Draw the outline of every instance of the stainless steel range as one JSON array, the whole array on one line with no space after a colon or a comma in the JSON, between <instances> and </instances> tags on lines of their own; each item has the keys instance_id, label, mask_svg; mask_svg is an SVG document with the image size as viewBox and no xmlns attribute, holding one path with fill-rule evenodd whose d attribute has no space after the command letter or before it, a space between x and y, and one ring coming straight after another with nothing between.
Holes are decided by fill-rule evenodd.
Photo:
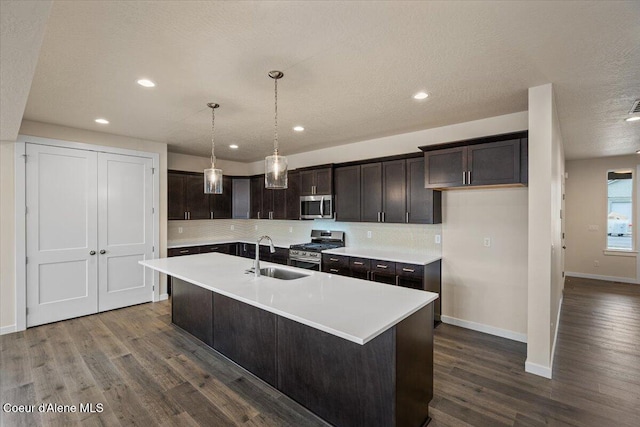
<instances>
[{"instance_id":1,"label":"stainless steel range","mask_svg":"<svg viewBox=\"0 0 640 427\"><path fill-rule=\"evenodd\" d=\"M321 261L321 251L345 246L345 236L343 231L311 230L311 242L303 244L295 245L290 246L289 255L289 264L292 266L320 271Z\"/></svg>"}]
</instances>

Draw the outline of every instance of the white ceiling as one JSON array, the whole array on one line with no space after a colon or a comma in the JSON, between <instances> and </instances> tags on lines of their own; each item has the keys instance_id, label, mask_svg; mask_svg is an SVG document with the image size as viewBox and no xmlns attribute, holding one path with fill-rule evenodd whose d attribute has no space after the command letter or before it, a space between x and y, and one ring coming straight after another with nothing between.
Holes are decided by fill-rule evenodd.
<instances>
[{"instance_id":1,"label":"white ceiling","mask_svg":"<svg viewBox=\"0 0 640 427\"><path fill-rule=\"evenodd\" d=\"M53 5L24 117L33 120L159 141L169 143L169 151L205 156L210 152L210 112L205 103L213 101L222 104L216 114L216 153L219 158L249 162L263 158L271 149L273 138L273 82L266 74L277 68L286 74L279 84L279 121L281 153L286 154L527 110L527 88L553 82L567 159L629 154L640 148L640 122L623 122L634 100L640 98L640 2L304 2L56 1ZM142 76L157 81L158 87L146 90L135 83ZM415 101L411 95L422 89L432 94L427 101ZM93 122L96 117L106 117L111 123L104 127ZM299 123L307 129L302 134L291 131ZM235 152L227 147L234 142L242 147Z\"/></svg>"}]
</instances>

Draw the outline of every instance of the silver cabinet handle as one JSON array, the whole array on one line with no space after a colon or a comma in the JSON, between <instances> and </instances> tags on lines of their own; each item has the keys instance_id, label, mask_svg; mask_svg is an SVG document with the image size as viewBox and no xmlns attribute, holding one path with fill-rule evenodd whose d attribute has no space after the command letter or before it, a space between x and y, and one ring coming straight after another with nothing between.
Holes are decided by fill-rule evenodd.
<instances>
[{"instance_id":1,"label":"silver cabinet handle","mask_svg":"<svg viewBox=\"0 0 640 427\"><path fill-rule=\"evenodd\" d=\"M96 254L96 252L97 251L93 250L88 253L92 256Z\"/></svg>"},{"instance_id":2,"label":"silver cabinet handle","mask_svg":"<svg viewBox=\"0 0 640 427\"><path fill-rule=\"evenodd\" d=\"M354 261L353 264L356 265L364 265L364 263L362 262Z\"/></svg>"},{"instance_id":3,"label":"silver cabinet handle","mask_svg":"<svg viewBox=\"0 0 640 427\"><path fill-rule=\"evenodd\" d=\"M209 249L211 250L209 251L214 251L219 250L219 247L214 247Z\"/></svg>"},{"instance_id":4,"label":"silver cabinet handle","mask_svg":"<svg viewBox=\"0 0 640 427\"><path fill-rule=\"evenodd\" d=\"M184 219L187 220L187 212L184 212Z\"/></svg>"},{"instance_id":5,"label":"silver cabinet handle","mask_svg":"<svg viewBox=\"0 0 640 427\"><path fill-rule=\"evenodd\" d=\"M381 218L380 212L378 212L377 215L377 222L380 222L380 218Z\"/></svg>"},{"instance_id":6,"label":"silver cabinet handle","mask_svg":"<svg viewBox=\"0 0 640 427\"><path fill-rule=\"evenodd\" d=\"M377 268L386 269L389 267L386 265L378 265L380 264L376 265Z\"/></svg>"},{"instance_id":7,"label":"silver cabinet handle","mask_svg":"<svg viewBox=\"0 0 640 427\"><path fill-rule=\"evenodd\" d=\"M106 252L107 251L103 249L98 252L101 254L105 254Z\"/></svg>"},{"instance_id":8,"label":"silver cabinet handle","mask_svg":"<svg viewBox=\"0 0 640 427\"><path fill-rule=\"evenodd\" d=\"M331 272L339 272L339 270L337 269L332 269L334 268L328 270Z\"/></svg>"},{"instance_id":9,"label":"silver cabinet handle","mask_svg":"<svg viewBox=\"0 0 640 427\"><path fill-rule=\"evenodd\" d=\"M191 211L187 212L187 219L190 220L191 218L191 212L189 212Z\"/></svg>"},{"instance_id":10,"label":"silver cabinet handle","mask_svg":"<svg viewBox=\"0 0 640 427\"><path fill-rule=\"evenodd\" d=\"M184 254L190 253L189 252L189 250L180 250L179 253Z\"/></svg>"},{"instance_id":11,"label":"silver cabinet handle","mask_svg":"<svg viewBox=\"0 0 640 427\"><path fill-rule=\"evenodd\" d=\"M324 216L324 212L323 207L324 209L324 197L321 197L320 210L320 215L323 216Z\"/></svg>"},{"instance_id":12,"label":"silver cabinet handle","mask_svg":"<svg viewBox=\"0 0 640 427\"><path fill-rule=\"evenodd\" d=\"M409 223L409 212L406 212L406 223Z\"/></svg>"},{"instance_id":13,"label":"silver cabinet handle","mask_svg":"<svg viewBox=\"0 0 640 427\"><path fill-rule=\"evenodd\" d=\"M212 211L210 211L210 219L214 219L214 212Z\"/></svg>"},{"instance_id":14,"label":"silver cabinet handle","mask_svg":"<svg viewBox=\"0 0 640 427\"><path fill-rule=\"evenodd\" d=\"M335 262L339 261L339 259L333 258L329 258L330 261L334 261Z\"/></svg>"},{"instance_id":15,"label":"silver cabinet handle","mask_svg":"<svg viewBox=\"0 0 640 427\"><path fill-rule=\"evenodd\" d=\"M386 212L382 212L382 222L385 222Z\"/></svg>"},{"instance_id":16,"label":"silver cabinet handle","mask_svg":"<svg viewBox=\"0 0 640 427\"><path fill-rule=\"evenodd\" d=\"M414 269L404 268L402 268L402 271L407 272L414 273L415 271Z\"/></svg>"},{"instance_id":17,"label":"silver cabinet handle","mask_svg":"<svg viewBox=\"0 0 640 427\"><path fill-rule=\"evenodd\" d=\"M468 174L467 181L467 185L471 185L471 172L470 170L466 173Z\"/></svg>"},{"instance_id":18,"label":"silver cabinet handle","mask_svg":"<svg viewBox=\"0 0 640 427\"><path fill-rule=\"evenodd\" d=\"M463 170L462 175L463 180L462 184L465 185L466 185L466 172L464 171Z\"/></svg>"},{"instance_id":19,"label":"silver cabinet handle","mask_svg":"<svg viewBox=\"0 0 640 427\"><path fill-rule=\"evenodd\" d=\"M261 212L259 210L257 213L257 218L260 219L260 218L261 214L260 216Z\"/></svg>"}]
</instances>

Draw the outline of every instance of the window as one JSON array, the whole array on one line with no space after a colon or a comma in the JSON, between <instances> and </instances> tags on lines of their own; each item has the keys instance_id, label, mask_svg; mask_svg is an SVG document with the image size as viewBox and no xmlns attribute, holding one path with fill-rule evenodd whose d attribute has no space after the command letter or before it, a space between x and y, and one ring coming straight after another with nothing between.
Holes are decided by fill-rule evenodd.
<instances>
[{"instance_id":1,"label":"window","mask_svg":"<svg viewBox=\"0 0 640 427\"><path fill-rule=\"evenodd\" d=\"M628 170L622 171L612 171L608 172L608 194L607 198L608 208L607 249L620 250L633 250L633 186L632 171Z\"/></svg>"}]
</instances>

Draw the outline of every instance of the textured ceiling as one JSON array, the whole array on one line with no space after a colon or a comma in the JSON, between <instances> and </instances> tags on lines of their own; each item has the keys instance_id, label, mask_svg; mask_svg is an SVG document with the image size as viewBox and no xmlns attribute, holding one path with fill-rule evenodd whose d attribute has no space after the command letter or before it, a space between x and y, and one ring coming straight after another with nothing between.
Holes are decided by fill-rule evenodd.
<instances>
[{"instance_id":1,"label":"textured ceiling","mask_svg":"<svg viewBox=\"0 0 640 427\"><path fill-rule=\"evenodd\" d=\"M286 74L279 84L279 121L281 153L286 154L527 110L527 88L551 82L555 85L557 106L568 159L627 154L640 148L640 122L623 122L634 99L640 98L640 2L245 2L133 1L55 2L53 6L26 110L26 119L167 142L170 151L205 156L210 152L210 112L205 103L212 101L222 104L216 113L216 153L219 158L250 162L264 157L271 149L273 134L273 81L266 75L269 70L280 69ZM142 76L157 81L158 87L146 90L134 83ZM415 101L411 96L421 89L432 94L427 101ZM106 117L112 122L105 127L93 123L96 117ZM291 131L297 123L307 128L302 134ZM232 152L227 146L235 142L241 149Z\"/></svg>"}]
</instances>

